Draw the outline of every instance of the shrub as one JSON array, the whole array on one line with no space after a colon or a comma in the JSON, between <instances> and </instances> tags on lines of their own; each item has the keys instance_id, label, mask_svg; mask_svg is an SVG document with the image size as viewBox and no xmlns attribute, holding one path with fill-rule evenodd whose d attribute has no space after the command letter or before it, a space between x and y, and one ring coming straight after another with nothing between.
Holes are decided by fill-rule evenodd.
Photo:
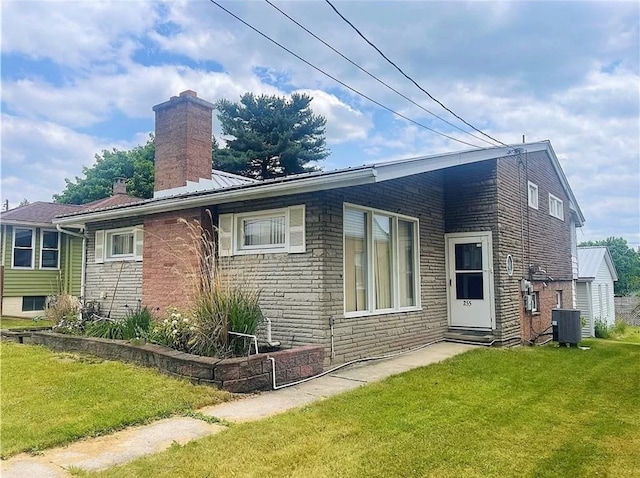
<instances>
[{"instance_id":1,"label":"shrub","mask_svg":"<svg viewBox=\"0 0 640 478\"><path fill-rule=\"evenodd\" d=\"M142 338L147 339L151 328L152 320L151 312L146 308L132 312L128 311L126 318L117 319L95 316L95 320L87 324L85 328L86 335L95 337L124 340L138 339Z\"/></svg>"},{"instance_id":2,"label":"shrub","mask_svg":"<svg viewBox=\"0 0 640 478\"><path fill-rule=\"evenodd\" d=\"M53 323L53 329L55 332L71 334L82 334L84 321L81 312L81 304L79 299L74 296L66 294L47 297L45 309L45 317Z\"/></svg>"},{"instance_id":3,"label":"shrub","mask_svg":"<svg viewBox=\"0 0 640 478\"><path fill-rule=\"evenodd\" d=\"M613 332L618 335L624 335L627 329L627 323L619 317L615 319L615 324L613 328Z\"/></svg>"},{"instance_id":4,"label":"shrub","mask_svg":"<svg viewBox=\"0 0 640 478\"><path fill-rule=\"evenodd\" d=\"M594 325L595 332L595 336L598 338L608 339L611 335L610 328L605 321L596 318Z\"/></svg>"}]
</instances>

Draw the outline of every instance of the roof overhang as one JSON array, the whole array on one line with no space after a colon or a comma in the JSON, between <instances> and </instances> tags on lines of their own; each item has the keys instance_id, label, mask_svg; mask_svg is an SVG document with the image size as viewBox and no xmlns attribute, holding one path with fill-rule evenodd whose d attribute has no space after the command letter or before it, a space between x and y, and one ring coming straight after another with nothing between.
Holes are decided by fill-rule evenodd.
<instances>
[{"instance_id":1,"label":"roof overhang","mask_svg":"<svg viewBox=\"0 0 640 478\"><path fill-rule=\"evenodd\" d=\"M34 227L55 229L55 225L51 222L34 222L15 220L0 220L0 224L10 226L15 226L29 228L34 228Z\"/></svg>"},{"instance_id":2,"label":"roof overhang","mask_svg":"<svg viewBox=\"0 0 640 478\"><path fill-rule=\"evenodd\" d=\"M554 167L570 201L570 209L578 226L582 226L584 218L549 141L503 147L499 147L427 156L384 162L336 171L312 173L221 189L197 192L169 197L150 199L140 203L128 204L108 209L76 213L55 218L53 223L74 227L81 227L90 222L112 220L127 217L136 217L197 207L319 191L381 182L437 170L494 159L519 156L524 153L546 152Z\"/></svg>"},{"instance_id":3,"label":"roof overhang","mask_svg":"<svg viewBox=\"0 0 640 478\"><path fill-rule=\"evenodd\" d=\"M178 196L170 198L161 198L105 210L55 218L53 223L73 227L81 227L88 223L99 221L111 220L126 217L134 217L212 205L282 196L374 183L377 173L374 167L368 167L324 175L317 175L288 181L274 182L266 184L252 184L245 187L230 189L225 189L185 196Z\"/></svg>"}]
</instances>

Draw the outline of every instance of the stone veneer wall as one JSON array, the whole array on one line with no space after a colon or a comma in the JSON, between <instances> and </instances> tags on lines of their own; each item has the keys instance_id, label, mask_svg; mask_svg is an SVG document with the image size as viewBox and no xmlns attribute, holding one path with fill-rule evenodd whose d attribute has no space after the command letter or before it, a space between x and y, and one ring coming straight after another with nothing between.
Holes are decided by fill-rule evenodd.
<instances>
[{"instance_id":1,"label":"stone veneer wall","mask_svg":"<svg viewBox=\"0 0 640 478\"><path fill-rule=\"evenodd\" d=\"M273 338L288 347L304 344L318 344L324 346L327 363L341 363L358 358L392 352L443 338L447 323L445 286L443 193L442 174L438 172L390 181L375 185L346 188L323 192L223 205L218 206L218 213L236 213L262 210L302 204L306 204L306 252L298 254L262 254L238 256L222 259L225 269L234 273L236 280L262 289L261 304L265 315L272 319ZM418 217L420 228L420 261L422 310L351 318L344 318L343 291L343 206L345 202ZM331 358L331 319L334 324L334 337L335 357Z\"/></svg>"},{"instance_id":2,"label":"stone veneer wall","mask_svg":"<svg viewBox=\"0 0 640 478\"><path fill-rule=\"evenodd\" d=\"M269 358L275 359L276 381L277 386L293 382L319 374L323 369L324 352L322 346L307 346L298 348L229 359L198 356L189 354L153 344L133 345L125 341L66 335L48 332L22 332L2 331L2 339L21 343L45 345L53 350L88 353L106 359L120 360L158 369L170 375L188 379L196 383L211 385L232 392L242 393L272 389L272 363Z\"/></svg>"},{"instance_id":3,"label":"stone veneer wall","mask_svg":"<svg viewBox=\"0 0 640 478\"><path fill-rule=\"evenodd\" d=\"M107 314L111 308L111 317L121 317L126 315L127 306L135 310L138 304L142 299L142 277L143 263L135 260L106 262L99 264L95 262L95 230L101 230L137 226L143 221L139 218L131 218L122 220L89 224L87 230L87 243L85 287L85 301L99 301L102 314Z\"/></svg>"}]
</instances>

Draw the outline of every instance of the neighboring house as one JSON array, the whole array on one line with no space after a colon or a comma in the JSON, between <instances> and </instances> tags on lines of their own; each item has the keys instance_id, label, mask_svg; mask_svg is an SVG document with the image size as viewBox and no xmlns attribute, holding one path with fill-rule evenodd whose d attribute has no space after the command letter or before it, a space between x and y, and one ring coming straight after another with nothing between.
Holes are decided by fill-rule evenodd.
<instances>
[{"instance_id":1,"label":"neighboring house","mask_svg":"<svg viewBox=\"0 0 640 478\"><path fill-rule=\"evenodd\" d=\"M62 293L74 295L79 297L83 295L84 277L83 237L81 228L64 229L53 224L52 219L58 215L81 211L85 208L98 209L139 201L140 199L126 195L126 187L123 180L117 180L114 186L114 194L110 197L95 201L85 205L76 205L41 202L36 202L0 213L0 241L2 252L0 276L1 305L0 312L3 316L32 317L44 313L46 297Z\"/></svg>"},{"instance_id":2,"label":"neighboring house","mask_svg":"<svg viewBox=\"0 0 640 478\"><path fill-rule=\"evenodd\" d=\"M618 280L617 273L610 252L606 246L592 246L587 247L578 247L579 276L577 283L577 306L585 320L585 324L582 330L582 337L593 337L595 333L595 322L599 320L603 321L610 325L615 324L614 287L614 282Z\"/></svg>"},{"instance_id":3,"label":"neighboring house","mask_svg":"<svg viewBox=\"0 0 640 478\"><path fill-rule=\"evenodd\" d=\"M383 354L442 339L511 345L538 339L550 326L553 307L574 307L576 274L575 229L585 221L549 141L430 156L260 181L211 172L212 105L189 90L156 107L155 197L143 202L96 211L77 212L55 219L62 226L84 228L87 234L86 297L112 304L116 315L138 302L162 312L168 305L185 306L189 303L188 271L200 267L183 220L200 221L217 237L219 265L235 280L261 290L261 307L273 324L273 338L288 347L303 344L323 344L328 362L338 363L361 357Z\"/></svg>"},{"instance_id":4,"label":"neighboring house","mask_svg":"<svg viewBox=\"0 0 640 478\"><path fill-rule=\"evenodd\" d=\"M2 257L2 285L1 289L2 297L1 312L3 316L32 317L43 313L46 296L63 292L79 296L81 292L81 279L83 240L78 237L59 232L52 222L54 216L79 210L81 206L40 202L36 202L0 213L0 221Z\"/></svg>"}]
</instances>

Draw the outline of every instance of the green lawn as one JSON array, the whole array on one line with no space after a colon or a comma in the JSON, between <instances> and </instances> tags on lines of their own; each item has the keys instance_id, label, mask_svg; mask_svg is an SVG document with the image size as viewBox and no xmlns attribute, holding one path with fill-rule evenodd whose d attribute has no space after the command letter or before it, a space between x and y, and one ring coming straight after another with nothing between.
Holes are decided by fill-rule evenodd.
<instances>
[{"instance_id":1,"label":"green lawn","mask_svg":"<svg viewBox=\"0 0 640 478\"><path fill-rule=\"evenodd\" d=\"M584 342L591 350L550 347L476 350L443 363L405 373L310 406L256 423L237 425L219 434L181 446L176 445L164 452L94 475L104 477L262 477L275 476L298 477L548 477L585 476L638 477L640 468L640 346L593 340Z\"/></svg>"},{"instance_id":2,"label":"green lawn","mask_svg":"<svg viewBox=\"0 0 640 478\"><path fill-rule=\"evenodd\" d=\"M616 341L632 343L640 344L640 326L629 326L627 325L624 330L624 332L618 332L614 328L611 339Z\"/></svg>"},{"instance_id":3,"label":"green lawn","mask_svg":"<svg viewBox=\"0 0 640 478\"><path fill-rule=\"evenodd\" d=\"M34 451L72 441L85 436L104 434L126 426L187 411L224 400L230 395L211 387L195 386L188 382L171 378L152 370L112 361L105 361L94 357L63 353L54 353L42 347L3 342L0 351L1 364L0 375L0 414L1 454L3 458L22 451Z\"/></svg>"},{"instance_id":4,"label":"green lawn","mask_svg":"<svg viewBox=\"0 0 640 478\"><path fill-rule=\"evenodd\" d=\"M0 329L28 329L38 327L51 327L52 323L47 320L35 320L22 318L6 317L2 317L0 320Z\"/></svg>"}]
</instances>

